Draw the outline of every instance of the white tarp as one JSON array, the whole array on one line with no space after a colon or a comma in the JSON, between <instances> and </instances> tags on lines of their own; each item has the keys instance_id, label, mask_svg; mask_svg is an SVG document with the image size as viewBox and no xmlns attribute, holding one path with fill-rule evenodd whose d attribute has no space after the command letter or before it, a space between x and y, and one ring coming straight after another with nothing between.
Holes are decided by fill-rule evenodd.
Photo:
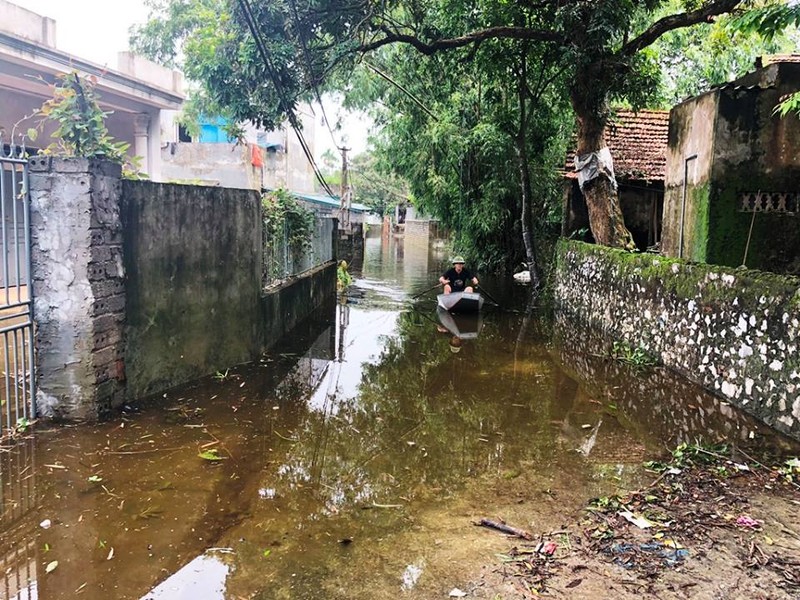
<instances>
[{"instance_id":1,"label":"white tarp","mask_svg":"<svg viewBox=\"0 0 800 600\"><path fill-rule=\"evenodd\" d=\"M578 176L579 186L582 192L587 183L598 177L602 174L608 177L615 191L617 188L617 183L614 174L612 157L608 147L605 147L596 152L592 152L575 156L574 166Z\"/></svg>"}]
</instances>

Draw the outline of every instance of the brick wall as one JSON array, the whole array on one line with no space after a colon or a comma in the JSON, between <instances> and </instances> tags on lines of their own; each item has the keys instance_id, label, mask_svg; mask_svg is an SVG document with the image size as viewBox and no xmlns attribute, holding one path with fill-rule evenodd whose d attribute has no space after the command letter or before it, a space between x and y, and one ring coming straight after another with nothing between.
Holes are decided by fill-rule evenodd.
<instances>
[{"instance_id":1,"label":"brick wall","mask_svg":"<svg viewBox=\"0 0 800 600\"><path fill-rule=\"evenodd\" d=\"M104 161L37 157L30 160L32 279L36 328L37 410L43 416L73 419L89 419L98 417L122 404L125 394L125 372L124 368L125 276L122 260L122 229L119 210L120 186L120 167Z\"/></svg>"}]
</instances>

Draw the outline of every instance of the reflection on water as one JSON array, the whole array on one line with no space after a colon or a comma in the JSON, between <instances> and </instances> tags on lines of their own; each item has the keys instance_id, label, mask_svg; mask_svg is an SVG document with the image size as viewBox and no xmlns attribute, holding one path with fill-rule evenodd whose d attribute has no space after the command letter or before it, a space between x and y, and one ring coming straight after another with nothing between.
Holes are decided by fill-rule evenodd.
<instances>
[{"instance_id":1,"label":"reflection on water","mask_svg":"<svg viewBox=\"0 0 800 600\"><path fill-rule=\"evenodd\" d=\"M225 583L230 569L219 556L233 551L226 549L212 549L191 561L145 595L141 600L225 600Z\"/></svg>"},{"instance_id":2,"label":"reflection on water","mask_svg":"<svg viewBox=\"0 0 800 600\"><path fill-rule=\"evenodd\" d=\"M470 525L476 517L491 516L500 504L531 524L546 528L568 508L578 509L587 498L639 483L641 461L661 455L664 444L695 437L765 442L767 433L743 415L660 371L639 379L590 353L578 335L562 332L555 347L541 326L520 337L523 317L515 312L485 311L480 322L457 325L463 344L452 352L453 333L436 315L435 301L409 302L410 296L432 285L446 257L423 248L405 248L396 240L367 239L364 264L349 301L328 306L260 362L173 391L132 413L93 427L50 427L0 452L1 544L0 598L190 599L359 599L443 597L464 581L470 562L492 556L499 540Z\"/></svg>"}]
</instances>

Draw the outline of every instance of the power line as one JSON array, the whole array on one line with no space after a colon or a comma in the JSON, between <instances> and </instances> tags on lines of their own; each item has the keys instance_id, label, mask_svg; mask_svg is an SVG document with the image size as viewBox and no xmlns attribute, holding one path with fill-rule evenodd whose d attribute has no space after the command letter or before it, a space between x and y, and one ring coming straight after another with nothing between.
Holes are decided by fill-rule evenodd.
<instances>
[{"instance_id":1,"label":"power line","mask_svg":"<svg viewBox=\"0 0 800 600\"><path fill-rule=\"evenodd\" d=\"M293 109L286 100L280 81L274 68L269 60L265 46L256 26L255 18L248 0L238 0L246 22L255 42L269 77L275 87L280 107L286 114L287 118L299 141L302 149L314 172L316 177L320 184L330 197L335 199L335 194L325 179L314 158L300 127Z\"/></svg>"},{"instance_id":2,"label":"power line","mask_svg":"<svg viewBox=\"0 0 800 600\"><path fill-rule=\"evenodd\" d=\"M330 134L335 147L340 147L336 139L328 118L317 86L313 76L313 67L309 52L304 38L302 34L302 29L295 1L291 0L291 6L297 29L297 33L303 52L304 57L306 61L308 71L310 75L310 83L320 107L325 124Z\"/></svg>"}]
</instances>

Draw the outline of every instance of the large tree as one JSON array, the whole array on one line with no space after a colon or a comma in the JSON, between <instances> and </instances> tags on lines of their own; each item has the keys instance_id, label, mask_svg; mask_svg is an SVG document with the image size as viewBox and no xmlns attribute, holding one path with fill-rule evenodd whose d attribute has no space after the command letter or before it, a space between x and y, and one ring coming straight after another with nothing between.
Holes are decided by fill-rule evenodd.
<instances>
[{"instance_id":1,"label":"large tree","mask_svg":"<svg viewBox=\"0 0 800 600\"><path fill-rule=\"evenodd\" d=\"M228 107L234 117L273 126L282 115L293 113L298 99L324 87L334 73L351 69L353 64L388 46L405 45L424 56L496 46L517 60L507 75L509 90L517 90L519 125L525 127L527 103L531 97L524 74L546 53L565 69L567 91L577 122L577 152L582 168L580 175L595 240L608 246L632 247L631 237L623 222L605 139L610 100L621 97L639 105L656 87L658 72L651 46L667 32L710 21L743 5L745 0L684 0L681 11L663 15L664 0L478 0L470 3L462 0L297 0L203 0L202 5L227 5L228 11L218 8L216 24L192 30L186 44L195 50L186 54L189 76L204 83L211 97L221 106ZM171 0L169 6L196 4L198 0ZM525 173L520 172L520 194L525 194Z\"/></svg>"}]
</instances>

